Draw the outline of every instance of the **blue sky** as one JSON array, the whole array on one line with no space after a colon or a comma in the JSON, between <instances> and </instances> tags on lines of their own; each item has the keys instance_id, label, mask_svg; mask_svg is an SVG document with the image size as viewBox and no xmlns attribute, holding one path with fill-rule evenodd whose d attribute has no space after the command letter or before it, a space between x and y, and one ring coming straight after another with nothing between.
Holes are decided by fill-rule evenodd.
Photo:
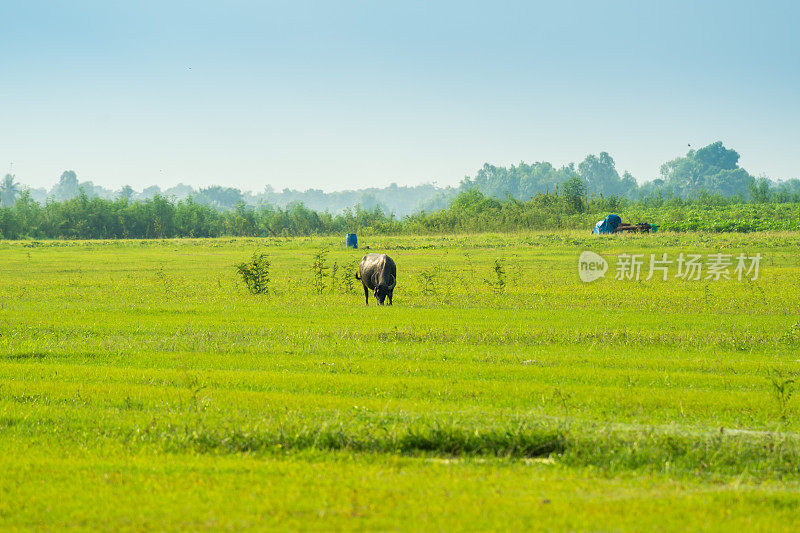
<instances>
[{"instance_id":1,"label":"blue sky","mask_svg":"<svg viewBox=\"0 0 800 533\"><path fill-rule=\"evenodd\" d=\"M125 185L223 184L260 192L266 186L334 190L386 184L455 183L485 163L508 164L524 161L578 162L589 153L610 152L620 171L629 170L641 181L657 177L660 163L718 139L742 154L741 164L754 174L783 179L800 177L800 40L796 28L800 7L792 2L681 1L661 2L428 2L80 1L0 1L3 31L0 48L0 173L7 173L10 162L19 181L34 186L51 186L64 169L75 169L80 179L115 188Z\"/></svg>"}]
</instances>

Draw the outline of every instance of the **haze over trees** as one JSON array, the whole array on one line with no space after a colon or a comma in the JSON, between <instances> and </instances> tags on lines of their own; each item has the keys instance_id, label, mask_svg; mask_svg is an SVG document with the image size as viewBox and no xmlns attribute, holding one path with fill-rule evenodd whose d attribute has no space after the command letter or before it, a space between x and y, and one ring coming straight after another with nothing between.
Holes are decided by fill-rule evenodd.
<instances>
[{"instance_id":1,"label":"haze over trees","mask_svg":"<svg viewBox=\"0 0 800 533\"><path fill-rule=\"evenodd\" d=\"M661 167L661 178L644 186L643 190L651 189L667 196L691 197L701 193L716 194L723 196L740 196L744 199L751 195L755 178L738 165L740 155L734 150L725 148L722 142L717 142L697 150L690 150L686 155L665 163Z\"/></svg>"},{"instance_id":2,"label":"haze over trees","mask_svg":"<svg viewBox=\"0 0 800 533\"><path fill-rule=\"evenodd\" d=\"M659 178L639 186L628 172L620 174L612 157L606 152L588 155L581 163L556 167L547 162L523 163L507 167L486 164L472 177L465 177L457 187L439 188L431 184L412 187L397 186L330 193L313 189L302 192L286 189L278 193L268 186L259 194L217 185L196 189L184 184L162 190L157 184L138 192L128 185L115 192L80 180L73 170L64 171L43 202L8 173L0 184L0 238L139 238L340 234L352 231L375 233L444 233L569 228L586 228L609 212L619 212L678 231L752 231L764 229L800 229L800 180L774 182L764 177L756 178L739 166L739 153L717 142L663 164Z\"/></svg>"},{"instance_id":3,"label":"haze over trees","mask_svg":"<svg viewBox=\"0 0 800 533\"><path fill-rule=\"evenodd\" d=\"M216 185L198 189L182 183L166 189L154 184L138 192L128 185L117 191L107 189L90 181L81 181L73 170L64 171L52 189L29 189L29 198L42 205L52 201L61 202L75 198L83 194L89 199L98 198L110 200L122 199L128 202L151 200L161 197L175 201L191 200L197 204L225 211L237 210L242 206L254 208L264 206L283 209L299 204L312 211L342 214L348 209L375 210L400 217L419 212L429 213L445 208L462 193L475 189L489 199L526 201L538 194L561 192L568 197L572 209L579 210L581 203L594 198L659 201L671 198L692 199L710 195L736 199L742 202L797 201L800 194L800 180L774 181L764 177L757 178L738 165L740 155L719 141L662 164L658 178L640 184L629 172L619 170L612 156L606 152L588 155L577 165L573 163L557 167L546 161L505 166L485 164L472 176L465 177L458 186L442 188L432 184L401 186L394 183L386 187L328 192L317 189L301 191L286 188L279 192L267 184L261 192L242 191L236 188ZM12 205L24 187L16 183L14 176L0 188L2 205Z\"/></svg>"},{"instance_id":4,"label":"haze over trees","mask_svg":"<svg viewBox=\"0 0 800 533\"><path fill-rule=\"evenodd\" d=\"M15 176L11 174L6 174L0 184L0 206L5 207L9 207L13 206L19 193L19 185L15 180Z\"/></svg>"}]
</instances>

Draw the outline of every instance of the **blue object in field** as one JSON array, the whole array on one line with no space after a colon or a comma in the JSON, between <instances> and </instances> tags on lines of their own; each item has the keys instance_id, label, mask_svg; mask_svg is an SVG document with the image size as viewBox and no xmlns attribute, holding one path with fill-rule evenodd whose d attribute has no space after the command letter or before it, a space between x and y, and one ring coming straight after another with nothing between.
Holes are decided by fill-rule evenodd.
<instances>
[{"instance_id":1,"label":"blue object in field","mask_svg":"<svg viewBox=\"0 0 800 533\"><path fill-rule=\"evenodd\" d=\"M357 249L358 247L357 235L354 233L349 233L346 237L346 246L352 248Z\"/></svg>"},{"instance_id":2,"label":"blue object in field","mask_svg":"<svg viewBox=\"0 0 800 533\"><path fill-rule=\"evenodd\" d=\"M605 219L598 222L592 231L593 234L601 234L614 233L617 227L621 224L622 220L620 216L615 214L609 214Z\"/></svg>"}]
</instances>

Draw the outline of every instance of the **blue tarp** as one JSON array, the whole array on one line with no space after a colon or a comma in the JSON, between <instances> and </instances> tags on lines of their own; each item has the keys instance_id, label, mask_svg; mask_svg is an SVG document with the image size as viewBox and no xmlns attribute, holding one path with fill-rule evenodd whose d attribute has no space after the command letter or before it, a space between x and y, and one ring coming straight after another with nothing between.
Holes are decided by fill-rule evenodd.
<instances>
[{"instance_id":1,"label":"blue tarp","mask_svg":"<svg viewBox=\"0 0 800 533\"><path fill-rule=\"evenodd\" d=\"M605 219L598 222L597 223L592 231L593 234L601 234L614 233L617 227L621 224L622 220L620 216L615 214L609 214Z\"/></svg>"}]
</instances>

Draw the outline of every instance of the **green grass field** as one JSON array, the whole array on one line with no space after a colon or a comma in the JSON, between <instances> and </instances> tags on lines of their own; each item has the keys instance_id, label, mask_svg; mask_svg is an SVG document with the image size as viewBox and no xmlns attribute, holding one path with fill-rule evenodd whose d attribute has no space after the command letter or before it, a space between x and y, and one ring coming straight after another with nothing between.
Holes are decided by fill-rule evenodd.
<instances>
[{"instance_id":1,"label":"green grass field","mask_svg":"<svg viewBox=\"0 0 800 533\"><path fill-rule=\"evenodd\" d=\"M788 233L651 235L591 238L583 232L445 237L361 237L362 243L393 256L399 268L393 307L365 306L360 283L351 277L364 250L347 250L334 238L32 242L0 242L0 529L181 530L185 529L398 530L729 530L735 527L790 531L800 529L800 400L795 392L800 372L800 234ZM758 280L677 280L641 280L614 280L614 262L619 253L645 253L644 279L650 253L677 258L679 253L763 255ZM251 295L238 277L233 264L247 260L258 250L271 260L269 294ZM588 284L578 279L578 255L592 249L612 263L605 278ZM327 270L315 278L315 254L327 246Z\"/></svg>"}]
</instances>

